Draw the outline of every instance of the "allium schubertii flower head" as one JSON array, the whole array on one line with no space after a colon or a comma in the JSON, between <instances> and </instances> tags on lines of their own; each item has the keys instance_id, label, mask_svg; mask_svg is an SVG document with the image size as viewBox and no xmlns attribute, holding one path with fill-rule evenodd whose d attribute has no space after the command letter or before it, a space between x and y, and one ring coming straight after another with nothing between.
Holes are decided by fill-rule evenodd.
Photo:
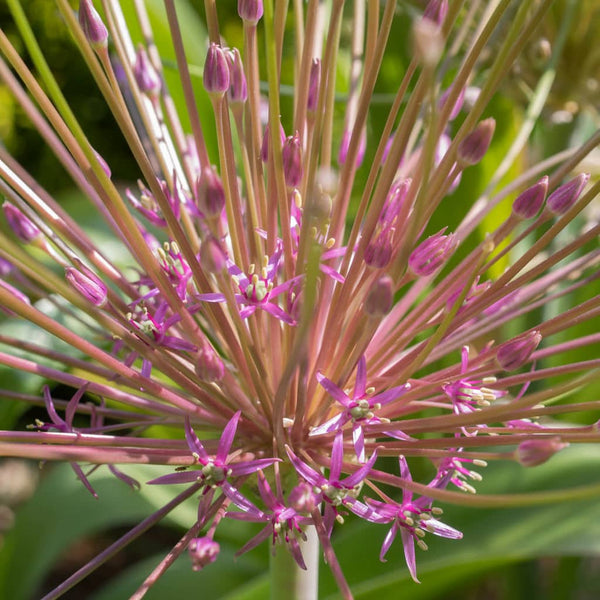
<instances>
[{"instance_id":1,"label":"allium schubertii flower head","mask_svg":"<svg viewBox=\"0 0 600 600\"><path fill-rule=\"evenodd\" d=\"M96 494L87 465L105 465L128 484L127 463L163 464L164 472L148 485L179 484L182 492L155 516L157 521L185 499L196 498L199 518L139 590L137 598L184 552L197 571L219 559L219 527L225 518L260 523L259 533L238 550L242 553L263 543L279 558L277 569L308 570L309 597L316 597L313 553L322 551L345 599L353 597L335 550L335 533L348 518L362 519L381 532L381 561L393 544L402 545L409 573L417 581L417 555L439 536L458 541L463 535L441 515L443 502L486 504L486 497L473 496L488 460L515 460L527 468L543 463L570 443L599 441L596 424L570 424L568 414L585 409L574 394L598 378L597 334L573 325L598 323L600 303L591 286L598 276L598 223L584 216L600 185L577 168L600 137L532 165L522 153L549 89L535 88L527 116L482 193L465 201L461 180L495 148L494 97L552 2L499 2L492 11L469 10L470 3L431 0L422 15L412 14L412 58L398 78L388 104L376 100L376 91L396 17L396 2L293 2L238 0L243 43L235 49L220 34L217 2L204 2L208 35L202 81L214 114L199 114L193 81L198 75L188 66L175 1L164 0L184 102L176 108L165 81L163 65L142 2L135 3L144 40L132 39L118 2L82 0L77 17L66 0L56 2L79 51L112 113L139 167L139 181L123 190L112 181L110 159L99 156L79 125L32 36L18 1L9 3L33 64L30 71L6 36L0 33L1 79L79 189L82 200L124 245L119 264L1 147L0 174L5 222L0 240L2 322L21 318L67 343L73 352L48 349L30 340L2 335L1 364L48 380L39 396L20 398L45 405L48 419L36 421L28 431L0 432L2 455L68 461L89 492ZM48 595L55 598L101 563L98 559ZM76 389L70 402L52 397L54 381ZM48 301L81 324L73 329L47 311ZM430 465L427 477L412 467L416 456ZM571 351L588 348L589 360L572 361ZM207 128L214 128L216 143L208 144ZM96 402L93 410L82 403L83 394ZM557 60L560 39L548 59Z\"/></svg>"}]
</instances>

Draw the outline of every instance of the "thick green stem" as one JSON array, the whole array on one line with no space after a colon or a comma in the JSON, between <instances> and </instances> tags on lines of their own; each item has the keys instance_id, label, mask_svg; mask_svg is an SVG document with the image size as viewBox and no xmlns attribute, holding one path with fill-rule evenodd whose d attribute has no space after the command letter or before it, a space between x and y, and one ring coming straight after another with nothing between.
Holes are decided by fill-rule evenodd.
<instances>
[{"instance_id":1,"label":"thick green stem","mask_svg":"<svg viewBox=\"0 0 600 600\"><path fill-rule=\"evenodd\" d=\"M301 569L289 551L283 547L278 547L275 555L271 555L270 563L271 583L271 600L316 600L318 596L318 585L319 541L315 528L310 526L306 531L307 541L299 544L308 570Z\"/></svg>"}]
</instances>

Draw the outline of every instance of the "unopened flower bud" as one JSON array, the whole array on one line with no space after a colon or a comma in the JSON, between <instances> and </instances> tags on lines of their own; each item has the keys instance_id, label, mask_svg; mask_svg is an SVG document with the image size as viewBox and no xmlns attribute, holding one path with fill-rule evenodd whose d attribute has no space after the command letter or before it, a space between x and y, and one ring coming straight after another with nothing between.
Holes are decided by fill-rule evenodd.
<instances>
[{"instance_id":1,"label":"unopened flower bud","mask_svg":"<svg viewBox=\"0 0 600 600\"><path fill-rule=\"evenodd\" d=\"M92 47L96 50L107 47L108 36L108 32L100 16L94 7L91 0L80 0L78 15L78 19L81 27L87 39Z\"/></svg>"},{"instance_id":2,"label":"unopened flower bud","mask_svg":"<svg viewBox=\"0 0 600 600\"><path fill-rule=\"evenodd\" d=\"M313 113L317 111L321 72L321 60L315 57L312 61L309 78L309 82L307 104L307 109L309 113Z\"/></svg>"},{"instance_id":3,"label":"unopened flower bud","mask_svg":"<svg viewBox=\"0 0 600 600\"><path fill-rule=\"evenodd\" d=\"M488 118L478 124L475 129L464 138L460 143L457 150L457 158L462 167L476 164L481 161L488 149L495 130L495 120L492 118Z\"/></svg>"},{"instance_id":4,"label":"unopened flower bud","mask_svg":"<svg viewBox=\"0 0 600 600\"><path fill-rule=\"evenodd\" d=\"M28 305L32 305L30 299L22 292L16 288L11 285L0 279L0 287L8 292L12 296L19 300L19 301ZM16 316L16 313L9 309L4 306L0 305L0 310L10 316Z\"/></svg>"},{"instance_id":5,"label":"unopened flower bud","mask_svg":"<svg viewBox=\"0 0 600 600\"><path fill-rule=\"evenodd\" d=\"M208 93L218 95L223 95L228 89L230 85L230 75L228 62L225 52L222 47L215 43L211 43L207 55L204 66L203 78L204 88Z\"/></svg>"},{"instance_id":6,"label":"unopened flower bud","mask_svg":"<svg viewBox=\"0 0 600 600\"><path fill-rule=\"evenodd\" d=\"M318 505L318 499L313 490L313 488L308 482L302 482L292 489L288 497L288 505L299 513L311 513Z\"/></svg>"},{"instance_id":7,"label":"unopened flower bud","mask_svg":"<svg viewBox=\"0 0 600 600\"><path fill-rule=\"evenodd\" d=\"M549 195L546 204L549 210L553 213L557 215L563 214L569 210L580 196L590 177L589 173L582 173L556 189Z\"/></svg>"},{"instance_id":8,"label":"unopened flower bud","mask_svg":"<svg viewBox=\"0 0 600 600\"><path fill-rule=\"evenodd\" d=\"M338 154L338 162L341 166L346 163L352 133L349 131L345 131L343 135ZM361 134L359 142L359 147L356 155L355 164L356 168L360 167L364 158L366 147L366 136L363 130Z\"/></svg>"},{"instance_id":9,"label":"unopened flower bud","mask_svg":"<svg viewBox=\"0 0 600 600\"><path fill-rule=\"evenodd\" d=\"M448 118L451 121L455 119L458 115L463 106L465 98L465 88L462 88L457 98L452 107L450 114ZM451 85L441 96L438 103L439 109L442 110L445 106L448 100L449 95L453 90Z\"/></svg>"},{"instance_id":10,"label":"unopened flower bud","mask_svg":"<svg viewBox=\"0 0 600 600\"><path fill-rule=\"evenodd\" d=\"M26 244L31 243L40 237L42 233L38 227L26 216L17 208L6 201L2 206L4 213L9 225L14 233L19 239L22 242Z\"/></svg>"},{"instance_id":11,"label":"unopened flower bud","mask_svg":"<svg viewBox=\"0 0 600 600\"><path fill-rule=\"evenodd\" d=\"M270 127L268 123L265 128L261 149L261 158L263 162L267 162L268 160L270 145L271 142L270 137ZM280 137L281 147L285 143L286 139L285 131L283 127L280 122L279 126L280 132Z\"/></svg>"},{"instance_id":12,"label":"unopened flower bud","mask_svg":"<svg viewBox=\"0 0 600 600\"><path fill-rule=\"evenodd\" d=\"M394 232L394 228L387 228L372 237L365 249L364 258L366 264L374 268L382 268L388 265L391 260L393 249L391 239Z\"/></svg>"},{"instance_id":13,"label":"unopened flower bud","mask_svg":"<svg viewBox=\"0 0 600 600\"><path fill-rule=\"evenodd\" d=\"M199 538L195 538L191 540L188 546L188 552L192 562L192 569L195 571L199 571L216 560L220 551L220 547L218 543L212 539L206 536Z\"/></svg>"},{"instance_id":14,"label":"unopened flower bud","mask_svg":"<svg viewBox=\"0 0 600 600\"><path fill-rule=\"evenodd\" d=\"M422 65L429 68L434 68L438 63L442 55L444 48L444 38L440 26L434 21L425 17L413 23L413 46L414 52L417 58Z\"/></svg>"},{"instance_id":15,"label":"unopened flower bud","mask_svg":"<svg viewBox=\"0 0 600 600\"><path fill-rule=\"evenodd\" d=\"M255 24L262 18L263 12L263 4L262 0L238 0L238 15L245 21Z\"/></svg>"},{"instance_id":16,"label":"unopened flower bud","mask_svg":"<svg viewBox=\"0 0 600 600\"><path fill-rule=\"evenodd\" d=\"M457 245L457 241L454 234L444 235L442 230L431 236L422 242L411 254L408 261L410 270L416 275L421 276L427 276L432 274L447 261Z\"/></svg>"},{"instance_id":17,"label":"unopened flower bud","mask_svg":"<svg viewBox=\"0 0 600 600\"><path fill-rule=\"evenodd\" d=\"M448 0L430 0L425 9L423 16L428 19L440 26L442 25L444 21L448 11Z\"/></svg>"},{"instance_id":18,"label":"unopened flower bud","mask_svg":"<svg viewBox=\"0 0 600 600\"><path fill-rule=\"evenodd\" d=\"M216 274L221 273L226 266L226 256L218 241L212 237L207 237L201 244L199 257L202 268L208 272Z\"/></svg>"},{"instance_id":19,"label":"unopened flower bud","mask_svg":"<svg viewBox=\"0 0 600 600\"><path fill-rule=\"evenodd\" d=\"M300 184L303 175L302 158L302 151L298 131L293 136L289 136L285 141L282 148L282 153L283 169L287 187L296 187Z\"/></svg>"},{"instance_id":20,"label":"unopened flower bud","mask_svg":"<svg viewBox=\"0 0 600 600\"><path fill-rule=\"evenodd\" d=\"M209 382L218 382L223 379L225 372L225 367L222 360L210 345L206 344L199 349L196 359L195 372L202 381Z\"/></svg>"},{"instance_id":21,"label":"unopened flower bud","mask_svg":"<svg viewBox=\"0 0 600 600\"><path fill-rule=\"evenodd\" d=\"M364 304L365 313L369 316L374 317L382 317L390 311L393 303L394 291L393 280L388 275L384 275L375 282L369 291Z\"/></svg>"},{"instance_id":22,"label":"unopened flower bud","mask_svg":"<svg viewBox=\"0 0 600 600\"><path fill-rule=\"evenodd\" d=\"M527 189L518 196L513 203L512 210L515 215L521 218L526 219L534 217L539 211L545 199L548 187L548 177L545 176L535 184Z\"/></svg>"},{"instance_id":23,"label":"unopened flower bud","mask_svg":"<svg viewBox=\"0 0 600 600\"><path fill-rule=\"evenodd\" d=\"M237 48L233 48L228 54L228 59L230 71L230 85L228 91L228 96L230 103L234 104L247 102L247 83L240 54Z\"/></svg>"},{"instance_id":24,"label":"unopened flower bud","mask_svg":"<svg viewBox=\"0 0 600 600\"><path fill-rule=\"evenodd\" d=\"M160 77L156 70L153 66L144 47L140 45L137 51L135 64L133 70L134 76L141 92L149 96L154 97L158 96L162 86Z\"/></svg>"},{"instance_id":25,"label":"unopened flower bud","mask_svg":"<svg viewBox=\"0 0 600 600\"><path fill-rule=\"evenodd\" d=\"M543 338L538 330L533 330L519 336L505 343L498 347L496 358L499 365L506 371L511 371L519 368L528 362L531 356Z\"/></svg>"},{"instance_id":26,"label":"unopened flower bud","mask_svg":"<svg viewBox=\"0 0 600 600\"><path fill-rule=\"evenodd\" d=\"M220 215L225 205L225 191L221 179L216 173L213 168L208 167L203 170L200 178L198 179L196 189L196 198L198 209L202 212L205 217L215 217Z\"/></svg>"},{"instance_id":27,"label":"unopened flower bud","mask_svg":"<svg viewBox=\"0 0 600 600\"><path fill-rule=\"evenodd\" d=\"M66 267L65 274L66 279L71 286L90 303L95 306L100 307L104 306L107 300L107 289L103 282L90 271L86 273L72 267Z\"/></svg>"},{"instance_id":28,"label":"unopened flower bud","mask_svg":"<svg viewBox=\"0 0 600 600\"><path fill-rule=\"evenodd\" d=\"M110 180L111 177L111 170L110 168L102 156L95 150L93 150L95 156L103 171Z\"/></svg>"},{"instance_id":29,"label":"unopened flower bud","mask_svg":"<svg viewBox=\"0 0 600 600\"><path fill-rule=\"evenodd\" d=\"M537 466L547 461L555 454L569 445L568 443L562 442L561 438L557 436L527 440L518 445L515 455L516 459L524 466L529 467Z\"/></svg>"}]
</instances>

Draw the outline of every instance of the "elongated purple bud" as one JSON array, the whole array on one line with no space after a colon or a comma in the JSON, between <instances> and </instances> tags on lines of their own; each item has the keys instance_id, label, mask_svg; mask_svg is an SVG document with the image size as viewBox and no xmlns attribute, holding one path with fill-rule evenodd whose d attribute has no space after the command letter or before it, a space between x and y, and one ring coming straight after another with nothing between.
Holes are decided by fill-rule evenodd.
<instances>
[{"instance_id":1,"label":"elongated purple bud","mask_svg":"<svg viewBox=\"0 0 600 600\"><path fill-rule=\"evenodd\" d=\"M442 25L444 21L448 11L448 0L430 0L425 9L423 16L428 19L432 21L438 25Z\"/></svg>"},{"instance_id":2,"label":"elongated purple bud","mask_svg":"<svg viewBox=\"0 0 600 600\"><path fill-rule=\"evenodd\" d=\"M154 97L159 95L162 85L160 77L156 70L153 66L144 47L140 45L137 50L135 63L133 71L136 81L141 92L149 96Z\"/></svg>"},{"instance_id":3,"label":"elongated purple bud","mask_svg":"<svg viewBox=\"0 0 600 600\"><path fill-rule=\"evenodd\" d=\"M89 271L85 274L77 269L72 267L65 268L65 275L66 279L71 286L90 303L95 306L100 307L104 306L107 300L107 288L101 280Z\"/></svg>"},{"instance_id":4,"label":"elongated purple bud","mask_svg":"<svg viewBox=\"0 0 600 600\"><path fill-rule=\"evenodd\" d=\"M302 150L298 132L296 132L293 136L289 136L285 141L282 148L282 153L283 169L286 183L288 187L296 187L300 184L303 175L302 158Z\"/></svg>"},{"instance_id":5,"label":"elongated purple bud","mask_svg":"<svg viewBox=\"0 0 600 600\"><path fill-rule=\"evenodd\" d=\"M307 103L307 109L309 113L313 113L317 111L321 72L321 62L319 58L314 58L311 64L311 68L309 78L309 83Z\"/></svg>"},{"instance_id":6,"label":"elongated purple bud","mask_svg":"<svg viewBox=\"0 0 600 600\"><path fill-rule=\"evenodd\" d=\"M211 43L207 55L205 62L203 76L203 81L205 89L208 93L218 95L223 95L228 89L230 85L230 75L228 62L225 52L222 47L215 43Z\"/></svg>"},{"instance_id":7,"label":"elongated purple bud","mask_svg":"<svg viewBox=\"0 0 600 600\"><path fill-rule=\"evenodd\" d=\"M388 275L384 275L375 282L369 291L364 304L364 310L366 314L372 317L384 317L390 310L393 303L394 290L393 281Z\"/></svg>"},{"instance_id":8,"label":"elongated purple bud","mask_svg":"<svg viewBox=\"0 0 600 600\"><path fill-rule=\"evenodd\" d=\"M196 196L198 209L202 212L205 217L215 217L220 215L225 205L225 194L223 185L220 178L213 169L208 167L203 170L201 177L198 180L196 188Z\"/></svg>"},{"instance_id":9,"label":"elongated purple bud","mask_svg":"<svg viewBox=\"0 0 600 600\"><path fill-rule=\"evenodd\" d=\"M230 84L228 92L228 96L230 103L234 104L237 103L243 104L247 99L247 83L241 58L239 51L234 47L227 55L230 71Z\"/></svg>"},{"instance_id":10,"label":"elongated purple bud","mask_svg":"<svg viewBox=\"0 0 600 600\"><path fill-rule=\"evenodd\" d=\"M78 15L78 19L81 27L87 39L92 47L97 50L107 47L108 36L108 32L100 16L94 7L91 0L80 0Z\"/></svg>"},{"instance_id":11,"label":"elongated purple bud","mask_svg":"<svg viewBox=\"0 0 600 600\"><path fill-rule=\"evenodd\" d=\"M383 268L388 265L391 260L393 251L392 242L392 237L395 229L387 227L380 232L374 235L365 249L364 256L365 263L371 267L376 268Z\"/></svg>"},{"instance_id":12,"label":"elongated purple bud","mask_svg":"<svg viewBox=\"0 0 600 600\"><path fill-rule=\"evenodd\" d=\"M543 204L548 190L548 177L546 175L535 184L528 188L517 197L513 203L512 210L513 214L524 219L528 219L537 215Z\"/></svg>"},{"instance_id":13,"label":"elongated purple bud","mask_svg":"<svg viewBox=\"0 0 600 600\"><path fill-rule=\"evenodd\" d=\"M199 538L195 538L191 540L188 546L188 553L192 562L192 569L195 571L199 571L216 560L220 551L220 547L218 543L212 539L206 536Z\"/></svg>"},{"instance_id":14,"label":"elongated purple bud","mask_svg":"<svg viewBox=\"0 0 600 600\"><path fill-rule=\"evenodd\" d=\"M40 237L42 233L38 227L26 216L17 208L6 201L2 206L4 213L9 225L14 233L19 239L22 242L26 244L31 243Z\"/></svg>"},{"instance_id":15,"label":"elongated purple bud","mask_svg":"<svg viewBox=\"0 0 600 600\"><path fill-rule=\"evenodd\" d=\"M248 23L256 24L263 16L263 4L262 0L238 0L238 13L241 18Z\"/></svg>"},{"instance_id":16,"label":"elongated purple bud","mask_svg":"<svg viewBox=\"0 0 600 600\"><path fill-rule=\"evenodd\" d=\"M563 214L569 210L578 199L582 192L590 177L589 173L582 173L556 189L549 195L546 204L549 210L553 213L557 215Z\"/></svg>"},{"instance_id":17,"label":"elongated purple bud","mask_svg":"<svg viewBox=\"0 0 600 600\"><path fill-rule=\"evenodd\" d=\"M533 330L514 338L498 347L496 358L499 365L506 371L511 371L519 368L525 364L530 360L531 356L542 340L542 337L539 331Z\"/></svg>"},{"instance_id":18,"label":"elongated purple bud","mask_svg":"<svg viewBox=\"0 0 600 600\"><path fill-rule=\"evenodd\" d=\"M488 118L478 124L474 130L465 137L459 145L457 151L457 158L459 163L463 166L468 166L476 164L481 161L488 149L494 133L495 127L495 120L492 118Z\"/></svg>"},{"instance_id":19,"label":"elongated purple bud","mask_svg":"<svg viewBox=\"0 0 600 600\"><path fill-rule=\"evenodd\" d=\"M448 260L457 245L457 241L454 234L443 235L444 230L441 231L431 236L422 242L411 254L408 261L410 270L416 275L421 276L427 276L432 274Z\"/></svg>"},{"instance_id":20,"label":"elongated purple bud","mask_svg":"<svg viewBox=\"0 0 600 600\"><path fill-rule=\"evenodd\" d=\"M569 445L568 443L564 442L557 436L527 440L520 444L515 452L516 458L523 466L530 467L537 466L547 461L555 454Z\"/></svg>"},{"instance_id":21,"label":"elongated purple bud","mask_svg":"<svg viewBox=\"0 0 600 600\"><path fill-rule=\"evenodd\" d=\"M218 382L223 379L225 372L225 367L223 361L213 349L207 344L200 348L196 360L196 373L201 380L207 382Z\"/></svg>"}]
</instances>

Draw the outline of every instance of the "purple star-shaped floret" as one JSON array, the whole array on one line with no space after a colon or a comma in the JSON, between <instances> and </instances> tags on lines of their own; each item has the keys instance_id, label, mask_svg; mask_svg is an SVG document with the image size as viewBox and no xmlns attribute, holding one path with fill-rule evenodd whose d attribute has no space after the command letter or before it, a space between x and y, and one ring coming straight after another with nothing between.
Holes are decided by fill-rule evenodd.
<instances>
[{"instance_id":1,"label":"purple star-shaped floret","mask_svg":"<svg viewBox=\"0 0 600 600\"><path fill-rule=\"evenodd\" d=\"M201 469L173 473L159 477L147 483L152 484L167 484L200 482L204 484L204 493L218 486L226 496L236 504L248 502L235 487L229 483L228 478L234 478L250 474L269 466L279 459L269 458L228 463L229 454L234 438L242 411L237 411L226 425L222 433L215 456L211 457L206 451L203 445L193 430L189 418L185 417L185 435L188 446L197 462L201 465Z\"/></svg>"},{"instance_id":2,"label":"purple star-shaped floret","mask_svg":"<svg viewBox=\"0 0 600 600\"><path fill-rule=\"evenodd\" d=\"M438 536L453 539L462 539L462 533L432 517L431 499L424 496L413 501L412 492L407 489L403 489L401 503L392 502L384 502L367 498L366 503L371 511L361 516L370 522L379 523L393 523L385 538L380 553L380 560L385 562L385 556L399 532L403 543L405 559L411 576L414 581L419 582L416 575L415 542L424 549L428 548L421 538L428 532ZM408 466L404 457L400 455L399 460L401 477L408 481L413 481Z\"/></svg>"},{"instance_id":3,"label":"purple star-shaped floret","mask_svg":"<svg viewBox=\"0 0 600 600\"><path fill-rule=\"evenodd\" d=\"M279 268L283 252L283 245L279 243L276 250L260 273L245 274L237 265L230 261L228 265L228 272L235 280L241 293L235 294L235 300L241 307L239 312L242 318L246 318L253 314L257 309L261 309L290 325L296 325L295 319L276 304L270 301L271 299L289 290L300 277L295 277L276 286L274 284ZM203 293L196 296L198 300L208 302L223 302L227 299L223 293Z\"/></svg>"},{"instance_id":4,"label":"purple star-shaped floret","mask_svg":"<svg viewBox=\"0 0 600 600\"><path fill-rule=\"evenodd\" d=\"M331 419L312 429L310 435L320 435L341 430L347 422L352 422L352 436L357 457L361 463L365 461L364 437L364 426L382 423L382 419L374 415L373 411L395 400L411 388L409 384L394 387L374 396L367 395L366 380L366 360L363 355L358 362L356 378L352 397L348 396L344 391L321 373L317 373L317 379L321 386L338 402L344 407L343 411ZM385 435L398 439L409 440L408 436L399 431L385 431Z\"/></svg>"},{"instance_id":5,"label":"purple star-shaped floret","mask_svg":"<svg viewBox=\"0 0 600 600\"><path fill-rule=\"evenodd\" d=\"M297 563L302 569L307 570L298 542L298 538L305 540L306 536L303 531L303 526L312 522L310 518L300 515L293 507L287 507L280 496L273 493L263 473L259 470L258 477L258 490L263 501L268 510L264 511L259 509L252 503L246 499L242 502L233 501L243 512L228 512L226 516L239 520L253 522L263 522L267 525L235 554L238 556L252 549L271 536L273 547L278 540L283 540Z\"/></svg>"},{"instance_id":6,"label":"purple star-shaped floret","mask_svg":"<svg viewBox=\"0 0 600 600\"><path fill-rule=\"evenodd\" d=\"M505 395L506 392L490 389L485 386L496 382L495 378L475 379L464 377L456 381L443 385L442 388L447 397L452 401L453 411L456 414L469 414L475 412L480 407L489 405L494 400ZM469 369L469 350L468 346L463 346L461 354L461 367L460 374L463 375L467 374ZM476 435L478 427L484 427L479 424L474 431L462 428L463 433L468 436Z\"/></svg>"},{"instance_id":7,"label":"purple star-shaped floret","mask_svg":"<svg viewBox=\"0 0 600 600\"><path fill-rule=\"evenodd\" d=\"M333 442L329 474L329 479L299 459L287 445L286 450L291 462L300 476L319 490L322 499L325 503L324 514L324 523L329 535L339 514L338 507L342 505L361 516L365 508L355 497L362 482L370 472L377 458L377 451L375 450L369 460L343 480L340 479L343 459L343 431L338 431Z\"/></svg>"}]
</instances>

